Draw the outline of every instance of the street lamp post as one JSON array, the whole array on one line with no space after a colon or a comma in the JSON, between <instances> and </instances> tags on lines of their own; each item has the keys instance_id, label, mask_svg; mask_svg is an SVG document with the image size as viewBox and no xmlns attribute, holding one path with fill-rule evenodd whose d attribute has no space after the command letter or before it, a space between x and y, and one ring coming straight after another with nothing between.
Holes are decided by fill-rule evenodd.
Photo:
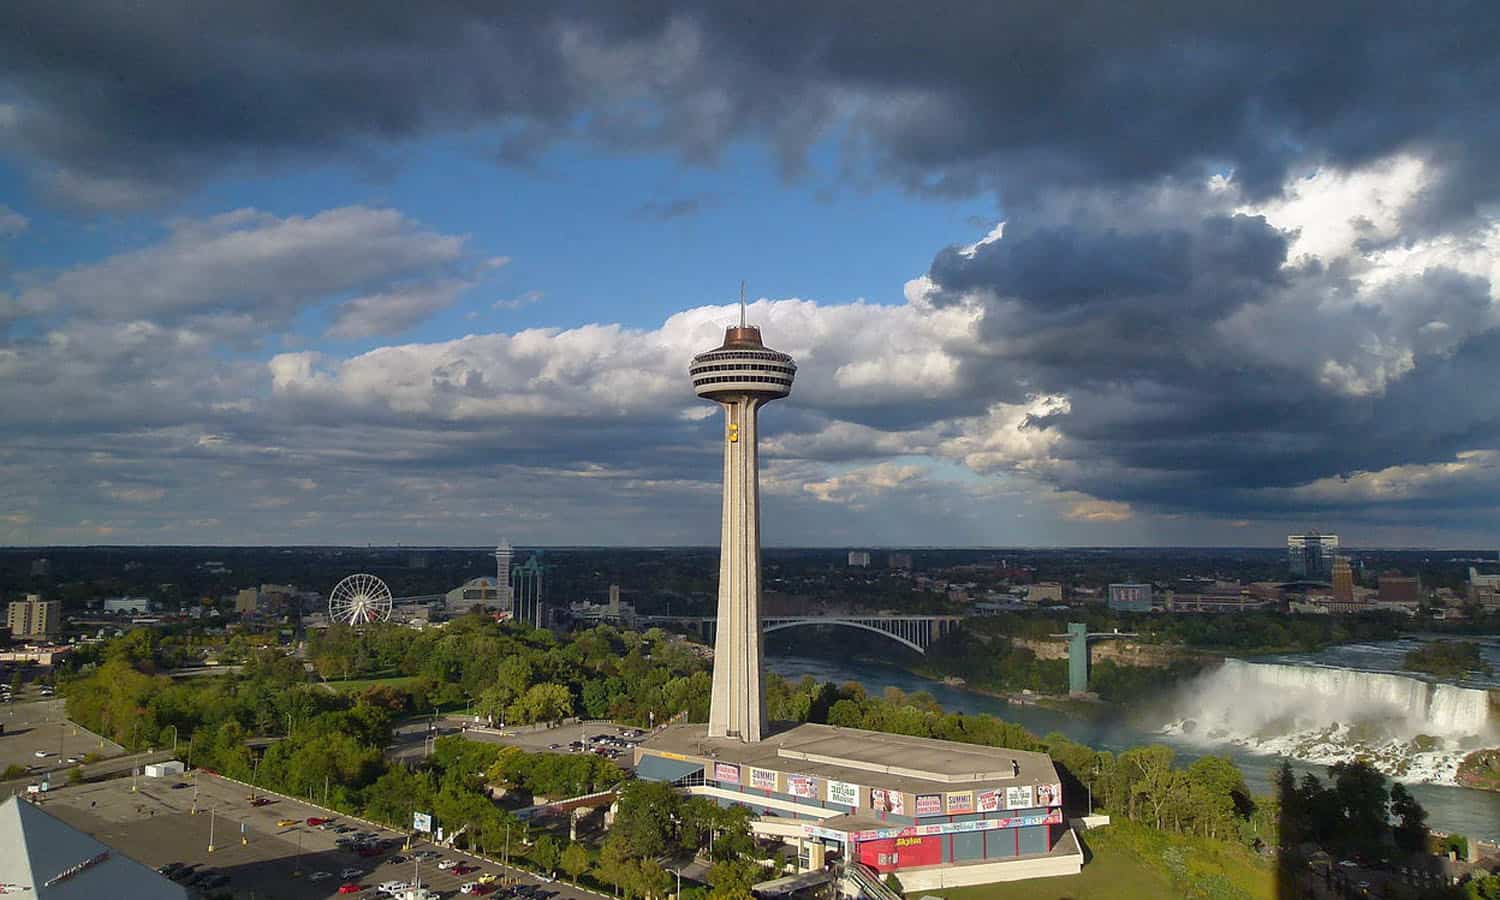
<instances>
[{"instance_id":1,"label":"street lamp post","mask_svg":"<svg viewBox=\"0 0 1500 900\"><path fill-rule=\"evenodd\" d=\"M169 726L173 732L173 737L172 754L175 758L178 742L178 727L174 724Z\"/></svg>"},{"instance_id":2,"label":"street lamp post","mask_svg":"<svg viewBox=\"0 0 1500 900\"><path fill-rule=\"evenodd\" d=\"M214 852L214 834L216 814L216 805L209 810L211 814L209 843L207 849L209 853Z\"/></svg>"},{"instance_id":3,"label":"street lamp post","mask_svg":"<svg viewBox=\"0 0 1500 900\"><path fill-rule=\"evenodd\" d=\"M262 757L258 755L255 759L252 771L252 777L251 788L252 786L251 797L252 801L254 800L258 781L258 767Z\"/></svg>"}]
</instances>

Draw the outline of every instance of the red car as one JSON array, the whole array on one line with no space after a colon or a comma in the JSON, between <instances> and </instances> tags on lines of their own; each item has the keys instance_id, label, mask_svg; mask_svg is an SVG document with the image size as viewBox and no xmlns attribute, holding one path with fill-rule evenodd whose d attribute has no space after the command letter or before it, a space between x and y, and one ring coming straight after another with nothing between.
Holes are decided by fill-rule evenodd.
<instances>
[{"instance_id":1,"label":"red car","mask_svg":"<svg viewBox=\"0 0 1500 900\"><path fill-rule=\"evenodd\" d=\"M306 824L309 826L318 826L331 821L331 819L318 817L310 817L306 819Z\"/></svg>"},{"instance_id":2,"label":"red car","mask_svg":"<svg viewBox=\"0 0 1500 900\"><path fill-rule=\"evenodd\" d=\"M337 893L341 895L350 894L359 894L362 890L362 885L355 883L345 883L339 887Z\"/></svg>"},{"instance_id":3,"label":"red car","mask_svg":"<svg viewBox=\"0 0 1500 900\"><path fill-rule=\"evenodd\" d=\"M452 874L458 876L462 876L479 870L479 867L460 864L451 870Z\"/></svg>"}]
</instances>

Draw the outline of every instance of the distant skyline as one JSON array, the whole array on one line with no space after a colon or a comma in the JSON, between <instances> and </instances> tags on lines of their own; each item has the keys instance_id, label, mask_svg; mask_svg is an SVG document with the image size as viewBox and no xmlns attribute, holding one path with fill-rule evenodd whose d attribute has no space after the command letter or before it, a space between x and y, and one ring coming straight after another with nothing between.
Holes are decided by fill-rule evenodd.
<instances>
[{"instance_id":1,"label":"distant skyline","mask_svg":"<svg viewBox=\"0 0 1500 900\"><path fill-rule=\"evenodd\" d=\"M866 4L826 5L560 4L490 17L464 4L361 3L357 15L291 3L234 4L197 16L174 3L22 2L2 14L0 61L0 544L441 545L707 545L717 532L719 463L715 407L693 397L687 361L719 342L747 279L751 321L800 364L795 389L761 418L763 527L766 546L1284 546L1286 535L1318 528L1355 547L1500 547L1500 179L1490 151L1500 134L1500 9L1415 10L1404 4L1196 4L1182 8Z\"/></svg>"}]
</instances>

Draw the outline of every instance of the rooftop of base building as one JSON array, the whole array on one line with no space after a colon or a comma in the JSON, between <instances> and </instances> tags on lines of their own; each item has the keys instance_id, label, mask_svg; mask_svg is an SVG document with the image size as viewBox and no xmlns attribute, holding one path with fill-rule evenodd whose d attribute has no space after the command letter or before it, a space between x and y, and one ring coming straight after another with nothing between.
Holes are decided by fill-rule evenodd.
<instances>
[{"instance_id":1,"label":"rooftop of base building","mask_svg":"<svg viewBox=\"0 0 1500 900\"><path fill-rule=\"evenodd\" d=\"M886 787L914 792L993 783L1017 784L1058 782L1058 776L1050 757L1042 753L817 724L773 725L771 734L759 743L747 744L734 739L707 737L704 724L668 725L641 745L642 752L672 754L706 762L719 761Z\"/></svg>"}]
</instances>

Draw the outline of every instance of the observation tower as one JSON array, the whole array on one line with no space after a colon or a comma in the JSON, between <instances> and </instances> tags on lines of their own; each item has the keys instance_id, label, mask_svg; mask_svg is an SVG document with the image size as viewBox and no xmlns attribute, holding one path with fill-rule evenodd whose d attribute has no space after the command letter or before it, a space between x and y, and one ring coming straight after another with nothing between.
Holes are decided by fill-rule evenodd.
<instances>
[{"instance_id":1,"label":"observation tower","mask_svg":"<svg viewBox=\"0 0 1500 900\"><path fill-rule=\"evenodd\" d=\"M723 491L721 519L721 558L711 705L707 736L759 743L766 731L760 622L760 523L758 497L757 415L761 405L789 395L797 366L789 355L764 347L758 327L746 324L744 290L741 286L740 325L728 327L723 345L695 356L689 370L697 396L719 403L725 412Z\"/></svg>"}]
</instances>

